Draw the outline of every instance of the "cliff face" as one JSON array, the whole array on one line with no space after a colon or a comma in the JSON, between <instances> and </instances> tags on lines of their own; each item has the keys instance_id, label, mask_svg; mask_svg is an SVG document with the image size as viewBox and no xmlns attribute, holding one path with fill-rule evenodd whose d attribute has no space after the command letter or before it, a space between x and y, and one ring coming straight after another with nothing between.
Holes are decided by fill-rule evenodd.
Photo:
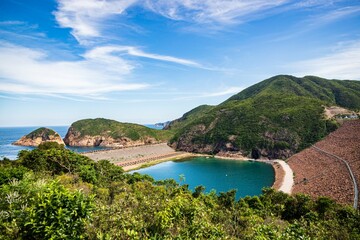
<instances>
[{"instance_id":1,"label":"cliff face","mask_svg":"<svg viewBox=\"0 0 360 240\"><path fill-rule=\"evenodd\" d=\"M36 130L22 137L17 141L13 143L14 145L27 146L33 146L35 147L45 142L56 142L59 144L66 145L60 136L60 135L51 129L46 128L42 128L36 129Z\"/></svg>"},{"instance_id":2,"label":"cliff face","mask_svg":"<svg viewBox=\"0 0 360 240\"><path fill-rule=\"evenodd\" d=\"M226 138L217 137L216 139L211 139L212 126L208 127L202 124L192 126L185 134L182 134L177 141L171 143L170 146L175 149L188 152L202 153L215 154L229 157L234 156L239 157L239 156L258 159L258 158L281 159L285 159L293 155L299 144L299 140L288 131L282 131L275 133L269 132L265 132L262 138L271 143L270 146L266 146L256 147L248 151L245 150L239 146L238 141L244 136L238 135L233 135L229 132ZM249 144L251 140L249 137Z\"/></svg>"},{"instance_id":3,"label":"cliff face","mask_svg":"<svg viewBox=\"0 0 360 240\"><path fill-rule=\"evenodd\" d=\"M95 146L112 147L125 147L159 143L164 141L157 133L155 129L150 129L140 125L117 122L113 120L103 119L85 119L73 123L69 129L64 139L65 144L69 146L91 147Z\"/></svg>"}]
</instances>

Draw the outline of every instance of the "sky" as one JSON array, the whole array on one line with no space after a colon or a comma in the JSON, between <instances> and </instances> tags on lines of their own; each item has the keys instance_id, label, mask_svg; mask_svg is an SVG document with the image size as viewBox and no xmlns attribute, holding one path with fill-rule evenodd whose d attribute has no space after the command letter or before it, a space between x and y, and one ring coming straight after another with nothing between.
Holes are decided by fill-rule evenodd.
<instances>
[{"instance_id":1,"label":"sky","mask_svg":"<svg viewBox=\"0 0 360 240\"><path fill-rule=\"evenodd\" d=\"M203 104L216 105L251 85L278 74L288 74L300 77L307 75L313 75L331 79L360 80L360 0L122 0L0 0L0 126L44 126L67 125L80 119L101 117L126 122L148 124L176 119L189 110Z\"/></svg>"}]
</instances>

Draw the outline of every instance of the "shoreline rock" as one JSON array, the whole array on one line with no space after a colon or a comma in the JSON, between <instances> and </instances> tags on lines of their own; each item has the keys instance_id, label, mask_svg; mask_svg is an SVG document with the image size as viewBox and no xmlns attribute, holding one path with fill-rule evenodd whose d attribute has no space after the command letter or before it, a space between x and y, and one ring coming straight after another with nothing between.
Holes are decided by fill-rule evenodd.
<instances>
[{"instance_id":1,"label":"shoreline rock","mask_svg":"<svg viewBox=\"0 0 360 240\"><path fill-rule=\"evenodd\" d=\"M36 147L42 143L47 142L56 142L59 144L65 145L64 141L63 140L58 133L51 129L43 127L41 127L22 137L18 140L16 142L12 143L13 145L24 146L31 146Z\"/></svg>"}]
</instances>

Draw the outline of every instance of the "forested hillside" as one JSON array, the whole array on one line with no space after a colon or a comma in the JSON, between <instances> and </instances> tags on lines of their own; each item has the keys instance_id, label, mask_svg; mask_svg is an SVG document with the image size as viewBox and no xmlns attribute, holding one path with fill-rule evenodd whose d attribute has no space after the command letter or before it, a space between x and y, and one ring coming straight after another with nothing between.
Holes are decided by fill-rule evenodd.
<instances>
[{"instance_id":1,"label":"forested hillside","mask_svg":"<svg viewBox=\"0 0 360 240\"><path fill-rule=\"evenodd\" d=\"M300 78L285 75L281 75L270 78L252 86L233 96L224 102L216 106L201 106L187 113L181 118L170 123L168 129L175 131L175 136L171 139L171 143L176 149L194 152L202 152L215 154L222 151L229 152L240 152L244 155L255 158L263 157L274 158L286 158L316 142L338 127L334 120L324 118L324 107L336 105L358 111L360 107L360 81L352 81L329 80L311 76Z\"/></svg>"}]
</instances>

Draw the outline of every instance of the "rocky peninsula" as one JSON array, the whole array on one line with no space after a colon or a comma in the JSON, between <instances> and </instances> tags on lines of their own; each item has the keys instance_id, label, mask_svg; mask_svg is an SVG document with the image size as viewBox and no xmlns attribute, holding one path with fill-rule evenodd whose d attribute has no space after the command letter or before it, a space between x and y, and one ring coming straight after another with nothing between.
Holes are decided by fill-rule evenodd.
<instances>
[{"instance_id":1,"label":"rocky peninsula","mask_svg":"<svg viewBox=\"0 0 360 240\"><path fill-rule=\"evenodd\" d=\"M56 143L65 145L64 141L62 139L58 133L51 129L43 127L41 127L22 137L20 139L13 143L14 145L25 146L31 146L36 147L42 143L47 142L58 142Z\"/></svg>"}]
</instances>

